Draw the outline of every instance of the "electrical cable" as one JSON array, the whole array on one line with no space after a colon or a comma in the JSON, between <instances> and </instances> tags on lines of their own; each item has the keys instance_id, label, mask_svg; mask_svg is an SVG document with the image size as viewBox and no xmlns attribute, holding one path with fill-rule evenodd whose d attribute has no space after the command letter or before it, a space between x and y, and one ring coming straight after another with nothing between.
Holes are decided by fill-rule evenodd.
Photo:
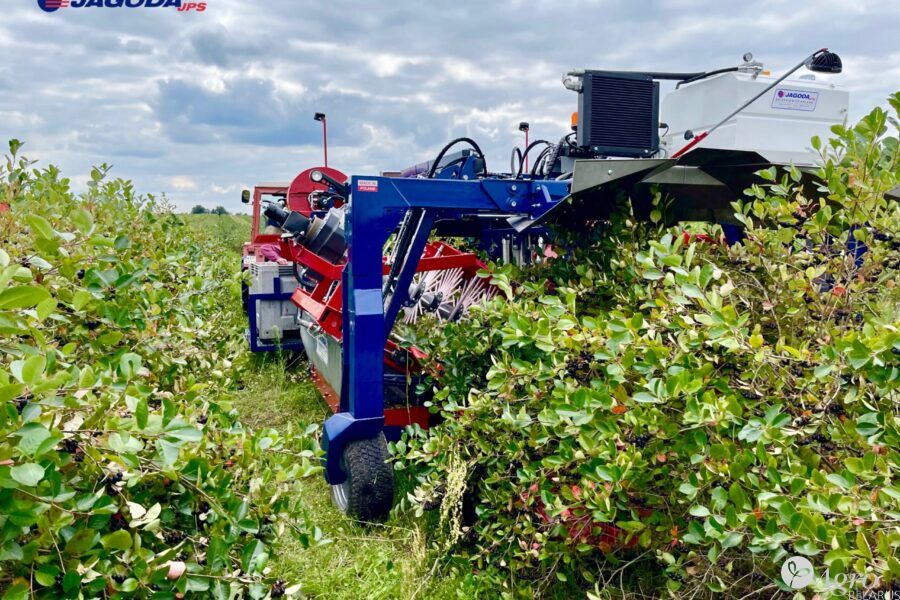
<instances>
[{"instance_id":1,"label":"electrical cable","mask_svg":"<svg viewBox=\"0 0 900 600\"><path fill-rule=\"evenodd\" d=\"M442 159L450 148L459 143L466 143L474 149L483 162L483 175L487 175L486 159L484 154L476 142L470 138L466 137L460 137L453 140L443 147L432 163L428 173L427 178L433 178Z\"/></svg>"}]
</instances>

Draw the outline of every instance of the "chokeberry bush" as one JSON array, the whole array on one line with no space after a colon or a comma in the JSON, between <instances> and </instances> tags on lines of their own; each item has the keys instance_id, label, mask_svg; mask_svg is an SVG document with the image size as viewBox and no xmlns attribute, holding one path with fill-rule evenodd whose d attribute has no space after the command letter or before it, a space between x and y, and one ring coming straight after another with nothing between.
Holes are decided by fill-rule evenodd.
<instances>
[{"instance_id":1,"label":"chokeberry bush","mask_svg":"<svg viewBox=\"0 0 900 600\"><path fill-rule=\"evenodd\" d=\"M304 432L285 437L271 430L249 431L242 427L227 400L243 367L240 313L240 276L232 257L214 236L192 230L160 200L137 196L129 182L109 177L105 166L92 170L87 193L75 195L56 167L39 169L19 155L20 143L12 140L6 163L0 163L0 532L0 594L4 600L35 598L222 598L296 595L298 587L267 572L270 543L275 536L296 534L303 543L315 543L321 534L295 514L296 481L319 470L314 441Z\"/></svg>"},{"instance_id":2,"label":"chokeberry bush","mask_svg":"<svg viewBox=\"0 0 900 600\"><path fill-rule=\"evenodd\" d=\"M826 596L824 569L884 590L900 579L900 393L900 211L897 200L899 93L890 98L891 112L877 108L854 126L835 126L830 141L811 140L822 160L810 178L796 168L770 169L732 207L745 236L735 245L714 242L721 230L707 225L703 239L684 234L682 229L633 222L626 203L619 217L579 234L579 244L567 246L564 231L556 237L560 259L517 273L508 267L493 271L494 282L506 292L461 322L417 331L411 338L428 349L436 364L433 407L445 420L430 431L411 429L393 448L397 469L407 469L414 481L405 506L420 512L433 507L448 565L469 586L464 593L609 597L792 597L778 571L787 556L804 555L816 566L817 580L798 597ZM664 221L664 198L653 219Z\"/></svg>"}]
</instances>

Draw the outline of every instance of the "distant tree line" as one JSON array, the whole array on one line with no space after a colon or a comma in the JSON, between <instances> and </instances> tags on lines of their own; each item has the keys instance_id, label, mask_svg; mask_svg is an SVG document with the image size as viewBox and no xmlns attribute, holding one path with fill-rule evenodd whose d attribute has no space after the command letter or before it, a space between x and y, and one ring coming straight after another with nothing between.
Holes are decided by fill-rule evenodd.
<instances>
[{"instance_id":1,"label":"distant tree line","mask_svg":"<svg viewBox=\"0 0 900 600\"><path fill-rule=\"evenodd\" d=\"M201 205L195 205L191 210L191 214L208 214L225 215L229 214L227 210L222 206L218 206L213 209L208 209Z\"/></svg>"}]
</instances>

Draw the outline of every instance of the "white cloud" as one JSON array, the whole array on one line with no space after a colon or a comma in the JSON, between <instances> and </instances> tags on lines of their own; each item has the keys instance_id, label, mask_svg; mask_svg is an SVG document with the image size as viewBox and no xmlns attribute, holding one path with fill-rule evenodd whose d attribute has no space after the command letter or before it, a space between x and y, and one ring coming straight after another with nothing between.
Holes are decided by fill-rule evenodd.
<instances>
[{"instance_id":1,"label":"white cloud","mask_svg":"<svg viewBox=\"0 0 900 600\"><path fill-rule=\"evenodd\" d=\"M450 138L468 134L482 144L490 163L505 165L512 145L521 143L518 121L530 121L532 138L556 139L566 132L577 96L561 87L560 75L572 68L692 71L735 65L748 49L775 72L788 68L817 47L830 46L844 57L845 73L833 79L851 90L851 118L856 119L900 86L900 57L894 40L900 11L897 0L797 0L788 7L778 0L753 0L737 3L714 0L603 0L566 3L550 2L457 0L449 9L428 8L409 0L371 6L358 0L269 0L263 4L237 0L214 0L203 14L186 15L171 11L70 10L46 15L30 0L5 5L0 32L0 143L13 136L25 141L28 156L58 165L79 186L92 164L114 163L113 175L135 179L137 190L152 193L166 191L183 209L199 202L241 211L237 190L258 181L289 180L305 167L321 164L320 125L311 120L315 110L328 113L329 163L347 173L363 174L395 169L426 160Z\"/></svg>"},{"instance_id":2,"label":"white cloud","mask_svg":"<svg viewBox=\"0 0 900 600\"><path fill-rule=\"evenodd\" d=\"M171 186L176 190L180 192L188 192L195 191L200 187L194 178L187 176L173 176L169 181Z\"/></svg>"}]
</instances>

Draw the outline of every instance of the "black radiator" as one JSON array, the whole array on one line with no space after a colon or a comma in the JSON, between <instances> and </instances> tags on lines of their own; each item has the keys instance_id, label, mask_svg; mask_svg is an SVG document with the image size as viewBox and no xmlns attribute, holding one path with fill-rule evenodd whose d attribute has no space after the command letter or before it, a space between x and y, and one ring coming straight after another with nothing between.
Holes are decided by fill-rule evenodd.
<instances>
[{"instance_id":1,"label":"black radiator","mask_svg":"<svg viewBox=\"0 0 900 600\"><path fill-rule=\"evenodd\" d=\"M582 89L579 95L578 129L577 134L578 145L589 148L595 155L627 157L648 157L655 154L659 147L659 85L650 74L597 71L585 71L582 80Z\"/></svg>"}]
</instances>

